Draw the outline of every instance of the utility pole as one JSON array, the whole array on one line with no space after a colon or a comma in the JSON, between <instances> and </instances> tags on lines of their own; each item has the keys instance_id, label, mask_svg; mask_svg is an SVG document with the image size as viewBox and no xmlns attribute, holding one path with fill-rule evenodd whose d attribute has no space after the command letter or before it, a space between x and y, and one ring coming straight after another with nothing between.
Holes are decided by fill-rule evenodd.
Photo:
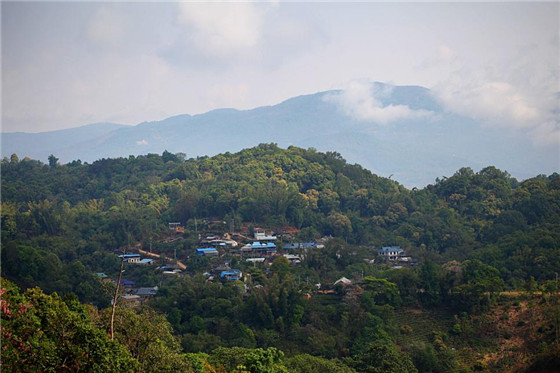
<instances>
[{"instance_id":1,"label":"utility pole","mask_svg":"<svg viewBox=\"0 0 560 373\"><path fill-rule=\"evenodd\" d=\"M114 320L116 309L117 300L123 271L125 255L126 253L126 247L123 247L123 253L121 259L120 269L118 277L115 291L113 299L112 310L110 325L110 336L111 340L114 340Z\"/></svg>"}]
</instances>

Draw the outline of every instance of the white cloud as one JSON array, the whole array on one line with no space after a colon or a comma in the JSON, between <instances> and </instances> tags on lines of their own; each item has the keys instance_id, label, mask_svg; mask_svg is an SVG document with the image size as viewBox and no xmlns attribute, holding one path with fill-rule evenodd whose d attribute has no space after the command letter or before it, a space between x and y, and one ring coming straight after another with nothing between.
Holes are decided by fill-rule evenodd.
<instances>
[{"instance_id":1,"label":"white cloud","mask_svg":"<svg viewBox=\"0 0 560 373\"><path fill-rule=\"evenodd\" d=\"M97 10L89 22L86 29L86 34L89 40L97 44L105 46L118 46L125 42L125 26L126 22L124 16L120 14L114 9L104 6Z\"/></svg>"},{"instance_id":2,"label":"white cloud","mask_svg":"<svg viewBox=\"0 0 560 373\"><path fill-rule=\"evenodd\" d=\"M436 62L429 67L440 70L442 78L432 89L435 95L444 105L448 111L480 120L487 126L495 126L508 127L528 134L535 143L541 145L560 144L559 131L560 117L558 111L558 100L556 96L558 77L558 66L549 63L555 59L545 54L542 50L559 50L555 48L543 48L537 45L530 45L520 48L514 55L495 61L488 61L482 66L467 65L453 51L447 50L446 56L439 53L440 57L439 66ZM448 55L454 56L452 64L448 64Z\"/></svg>"},{"instance_id":3,"label":"white cloud","mask_svg":"<svg viewBox=\"0 0 560 373\"><path fill-rule=\"evenodd\" d=\"M137 145L147 145L148 143L144 138L143 140L137 141L136 142Z\"/></svg>"},{"instance_id":4,"label":"white cloud","mask_svg":"<svg viewBox=\"0 0 560 373\"><path fill-rule=\"evenodd\" d=\"M185 2L179 4L179 20L189 31L189 38L192 44L201 52L210 57L226 57L256 46L260 42L264 20L264 9L256 3L247 2L209 3L201 3Z\"/></svg>"},{"instance_id":5,"label":"white cloud","mask_svg":"<svg viewBox=\"0 0 560 373\"><path fill-rule=\"evenodd\" d=\"M339 93L326 95L323 99L329 102L335 103L341 111L359 121L368 121L382 124L386 124L397 120L432 117L435 113L425 110L414 110L406 105L389 105L383 106L381 99L389 96L392 90L391 86L385 85L382 87L363 80L356 80L349 83L346 88Z\"/></svg>"},{"instance_id":6,"label":"white cloud","mask_svg":"<svg viewBox=\"0 0 560 373\"><path fill-rule=\"evenodd\" d=\"M547 122L542 123L534 127L529 133L536 143L540 145L545 145L560 146L560 121L557 120L555 121L552 120ZM560 157L558 160L560 161Z\"/></svg>"},{"instance_id":7,"label":"white cloud","mask_svg":"<svg viewBox=\"0 0 560 373\"><path fill-rule=\"evenodd\" d=\"M460 114L504 125L509 125L517 127L528 127L532 126L532 122L539 118L539 114L537 108L532 105L524 94L516 87L509 83L498 81L483 82L471 81L460 79L454 79L454 81L444 83L435 87L435 91L440 100L445 104L447 108Z\"/></svg>"},{"instance_id":8,"label":"white cloud","mask_svg":"<svg viewBox=\"0 0 560 373\"><path fill-rule=\"evenodd\" d=\"M246 103L247 96L249 89L246 84L221 84L211 87L208 91L208 96L211 106L218 107L222 107L226 106L231 107L243 107Z\"/></svg>"}]
</instances>

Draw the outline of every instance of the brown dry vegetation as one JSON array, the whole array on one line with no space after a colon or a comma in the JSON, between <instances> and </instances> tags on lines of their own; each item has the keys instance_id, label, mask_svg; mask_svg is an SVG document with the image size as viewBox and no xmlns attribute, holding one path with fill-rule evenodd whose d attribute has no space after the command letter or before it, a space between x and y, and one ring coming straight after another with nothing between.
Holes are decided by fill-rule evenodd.
<instances>
[{"instance_id":1,"label":"brown dry vegetation","mask_svg":"<svg viewBox=\"0 0 560 373\"><path fill-rule=\"evenodd\" d=\"M544 301L541 295L524 296L513 301L504 299L480 318L480 327L476 333L477 337L481 339L491 339L495 346L492 351L488 351L484 354L482 359L491 371L504 371L519 372L526 371L533 363L538 354L544 352L545 347L554 343L554 327L550 317L545 313L550 304Z\"/></svg>"}]
</instances>

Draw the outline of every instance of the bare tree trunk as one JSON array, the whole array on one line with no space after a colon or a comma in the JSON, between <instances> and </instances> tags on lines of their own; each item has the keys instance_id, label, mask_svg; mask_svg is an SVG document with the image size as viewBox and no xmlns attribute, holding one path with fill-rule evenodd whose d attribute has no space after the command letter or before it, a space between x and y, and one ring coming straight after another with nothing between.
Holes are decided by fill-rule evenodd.
<instances>
[{"instance_id":1,"label":"bare tree trunk","mask_svg":"<svg viewBox=\"0 0 560 373\"><path fill-rule=\"evenodd\" d=\"M121 281L123 271L124 263L124 256L126 252L126 247L124 247L123 250L123 254L121 258L121 262L120 269L116 286L114 297L113 296L112 312L110 324L110 336L111 340L114 340L114 320L116 309L117 300L119 292L119 288Z\"/></svg>"}]
</instances>

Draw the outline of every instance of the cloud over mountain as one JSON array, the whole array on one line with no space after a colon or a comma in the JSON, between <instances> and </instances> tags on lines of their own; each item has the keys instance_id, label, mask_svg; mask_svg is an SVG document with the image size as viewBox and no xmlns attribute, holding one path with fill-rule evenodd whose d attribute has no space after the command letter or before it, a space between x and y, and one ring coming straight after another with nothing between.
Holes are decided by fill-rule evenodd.
<instances>
[{"instance_id":1,"label":"cloud over mountain","mask_svg":"<svg viewBox=\"0 0 560 373\"><path fill-rule=\"evenodd\" d=\"M368 121L380 124L386 124L396 121L406 119L421 118L428 119L436 114L431 111L422 109L414 110L407 105L400 104L392 105L394 104L383 105L381 99L390 97L393 87L389 85L374 85L364 80L356 80L347 84L345 88L339 92L327 94L324 98L327 101L336 104L343 113L359 121Z\"/></svg>"},{"instance_id":2,"label":"cloud over mountain","mask_svg":"<svg viewBox=\"0 0 560 373\"><path fill-rule=\"evenodd\" d=\"M274 142L283 147L293 145L305 148L313 147L321 151L337 151L350 162L359 164L382 176L394 175L393 179L409 187L433 183L436 177L449 176L462 167L468 166L478 170L491 164L521 179L539 174L560 171L560 162L557 145L536 145L522 132L511 132L508 128L486 125L482 120L450 112L438 102L430 90L416 86L396 86L362 81L352 86L352 91L326 91L310 95L294 97L276 105L247 110L221 109L197 115L180 115L153 122L144 122L135 126L95 125L66 130L35 134L17 133L2 133L2 157L17 153L20 158L28 156L45 161L50 154L55 154L63 163L78 159L89 162L102 158L167 152L182 152L192 157L236 151L262 143ZM235 94L234 90L223 94Z\"/></svg>"}]
</instances>

